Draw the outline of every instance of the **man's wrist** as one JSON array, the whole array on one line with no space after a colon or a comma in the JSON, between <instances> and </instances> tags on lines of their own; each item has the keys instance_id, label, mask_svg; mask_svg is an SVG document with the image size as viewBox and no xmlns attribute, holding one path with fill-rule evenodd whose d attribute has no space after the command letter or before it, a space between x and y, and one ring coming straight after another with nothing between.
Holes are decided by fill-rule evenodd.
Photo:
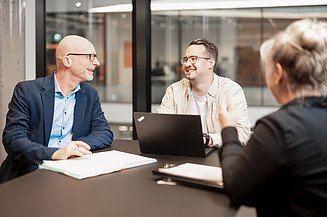
<instances>
[{"instance_id":1,"label":"man's wrist","mask_svg":"<svg viewBox=\"0 0 327 217\"><path fill-rule=\"evenodd\" d=\"M205 146L208 146L212 144L212 139L209 134L205 133L204 132L203 136L205 139Z\"/></svg>"}]
</instances>

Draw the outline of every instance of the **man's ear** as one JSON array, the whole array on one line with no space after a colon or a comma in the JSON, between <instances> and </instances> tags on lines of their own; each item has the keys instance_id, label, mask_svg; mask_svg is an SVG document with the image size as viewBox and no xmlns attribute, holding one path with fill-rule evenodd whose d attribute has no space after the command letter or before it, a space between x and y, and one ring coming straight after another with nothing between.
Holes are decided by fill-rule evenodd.
<instances>
[{"instance_id":1,"label":"man's ear","mask_svg":"<svg viewBox=\"0 0 327 217\"><path fill-rule=\"evenodd\" d=\"M73 60L68 56L64 56L62 59L63 65L66 67L70 67L72 63Z\"/></svg>"},{"instance_id":2,"label":"man's ear","mask_svg":"<svg viewBox=\"0 0 327 217\"><path fill-rule=\"evenodd\" d=\"M215 65L215 60L212 58L208 60L209 67L210 69L214 67Z\"/></svg>"}]
</instances>

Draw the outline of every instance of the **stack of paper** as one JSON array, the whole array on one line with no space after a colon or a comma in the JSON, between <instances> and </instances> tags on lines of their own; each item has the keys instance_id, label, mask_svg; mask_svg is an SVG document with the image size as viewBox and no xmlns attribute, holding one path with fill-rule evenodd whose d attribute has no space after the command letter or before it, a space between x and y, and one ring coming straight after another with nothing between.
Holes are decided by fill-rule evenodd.
<instances>
[{"instance_id":1,"label":"stack of paper","mask_svg":"<svg viewBox=\"0 0 327 217\"><path fill-rule=\"evenodd\" d=\"M223 187L223 184L222 171L220 167L209 166L205 165L189 163L185 163L177 166L165 168L158 168L158 172L161 174L165 174L169 176L170 175L173 180L179 177L184 179L179 179L186 182L193 180L194 182L196 179L198 184L207 184L212 186Z\"/></svg>"},{"instance_id":2,"label":"stack of paper","mask_svg":"<svg viewBox=\"0 0 327 217\"><path fill-rule=\"evenodd\" d=\"M73 158L65 160L56 160L58 161L45 160L40 166L41 168L50 170L62 173L75 178L80 179L91 177L103 174L111 173L117 171L130 168L157 162L156 158L151 158L128 153L114 150L110 151L102 152L86 155L82 157Z\"/></svg>"}]
</instances>

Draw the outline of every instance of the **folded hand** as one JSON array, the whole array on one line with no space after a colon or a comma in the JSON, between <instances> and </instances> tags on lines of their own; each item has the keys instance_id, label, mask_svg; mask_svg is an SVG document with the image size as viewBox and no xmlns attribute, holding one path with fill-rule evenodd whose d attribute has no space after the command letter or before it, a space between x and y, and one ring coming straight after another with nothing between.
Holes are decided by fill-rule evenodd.
<instances>
[{"instance_id":1,"label":"folded hand","mask_svg":"<svg viewBox=\"0 0 327 217\"><path fill-rule=\"evenodd\" d=\"M76 157L76 156L80 157L87 154L91 154L92 152L88 151L90 150L90 146L84 142L80 141L71 141L70 143L58 150L52 155L52 159L54 160L67 159L71 157Z\"/></svg>"}]
</instances>

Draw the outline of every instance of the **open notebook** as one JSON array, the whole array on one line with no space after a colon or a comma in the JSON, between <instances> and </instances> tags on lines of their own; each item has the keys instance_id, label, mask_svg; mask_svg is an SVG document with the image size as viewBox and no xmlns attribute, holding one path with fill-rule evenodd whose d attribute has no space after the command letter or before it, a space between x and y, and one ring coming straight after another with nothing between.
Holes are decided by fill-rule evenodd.
<instances>
[{"instance_id":1,"label":"open notebook","mask_svg":"<svg viewBox=\"0 0 327 217\"><path fill-rule=\"evenodd\" d=\"M86 178L100 175L114 172L134 167L140 166L157 162L156 158L151 158L142 156L119 151L113 150L111 151L101 152L70 159L53 161L54 160L45 160L40 166L40 168L50 170L68 175L77 179L82 179Z\"/></svg>"}]
</instances>

